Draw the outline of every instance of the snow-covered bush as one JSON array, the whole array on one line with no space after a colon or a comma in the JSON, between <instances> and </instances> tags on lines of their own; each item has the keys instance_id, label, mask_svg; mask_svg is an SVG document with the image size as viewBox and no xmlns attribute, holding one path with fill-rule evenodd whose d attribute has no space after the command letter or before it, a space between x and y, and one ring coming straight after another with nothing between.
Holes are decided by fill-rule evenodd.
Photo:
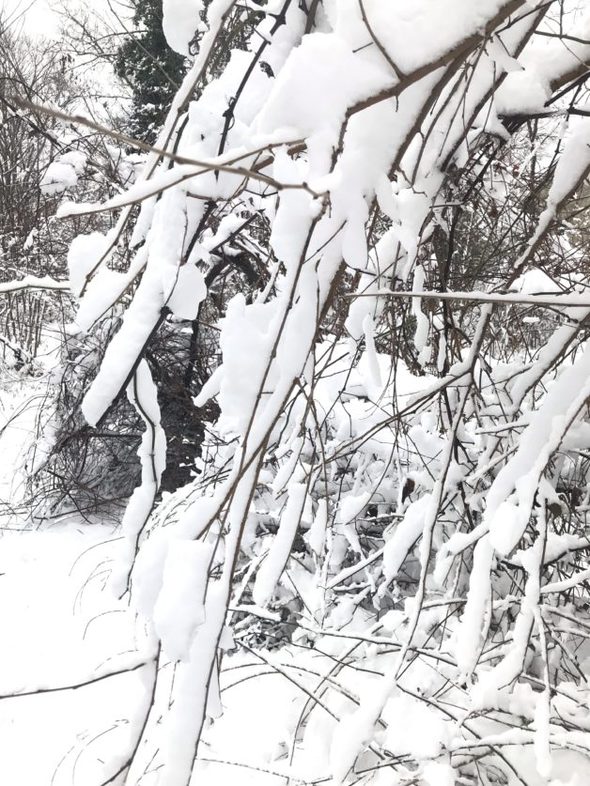
<instances>
[{"instance_id":1,"label":"snow-covered bush","mask_svg":"<svg viewBox=\"0 0 590 786\"><path fill-rule=\"evenodd\" d=\"M580 235L564 224L590 171L590 125L586 87L590 17L573 1L562 15L558 4L505 0L417 0L405 4L368 0L167 3L165 32L173 41L188 40L187 17L200 32L199 47L153 150L135 184L101 204L64 204L61 216L116 210L117 221L97 253L80 259L70 283L80 301L77 323L87 327L110 309L126 307L80 409L97 429L124 392L142 421L141 478L123 517L123 543L113 583L132 598L147 625L154 660L129 751L106 772L104 783L186 785L212 778L206 749L224 727L219 687L233 668L251 668L253 660L294 688L275 742L255 764L298 782L421 784L564 784L571 772L590 774L587 722L588 537L587 532L590 350L585 339L590 300L580 276ZM211 302L224 313L208 330L217 331L221 361L193 400L198 409L214 398L219 415L195 455L195 478L172 494L161 495L166 459L165 421L150 365L151 343L169 318L192 325L196 342ZM238 262L257 272L246 291L225 298L209 291L215 267ZM227 53L228 28L250 22L254 4L257 23L241 47ZM537 266L554 281L556 291L531 289L523 279ZM121 250L133 252L127 270L108 268ZM531 324L549 311L533 343Z\"/></svg>"},{"instance_id":2,"label":"snow-covered bush","mask_svg":"<svg viewBox=\"0 0 590 786\"><path fill-rule=\"evenodd\" d=\"M71 60L65 52L64 41L30 39L12 23L10 14L0 11L0 277L2 283L29 275L39 278L63 276L70 245L77 234L109 231L113 222L108 214L81 216L68 224L54 219L61 198L101 201L128 185L133 180L135 153L129 155L95 133L79 132L74 125L56 116L55 112L77 112L83 95L85 112L99 104L91 94L88 81L70 68ZM7 289L11 294L0 302L0 340L3 360L30 367L38 350L42 333L49 323L60 323L72 316L69 296L37 287L33 291L26 287L19 291ZM21 105L32 100L40 106Z\"/></svg>"}]
</instances>

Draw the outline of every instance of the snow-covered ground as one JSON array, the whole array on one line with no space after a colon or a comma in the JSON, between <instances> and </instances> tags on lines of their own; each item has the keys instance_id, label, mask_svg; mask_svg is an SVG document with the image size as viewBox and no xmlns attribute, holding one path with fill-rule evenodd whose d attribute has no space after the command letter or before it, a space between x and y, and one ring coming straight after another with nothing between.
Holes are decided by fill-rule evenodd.
<instances>
[{"instance_id":1,"label":"snow-covered ground","mask_svg":"<svg viewBox=\"0 0 590 786\"><path fill-rule=\"evenodd\" d=\"M123 602L117 601L106 585L108 562L115 536L112 524L90 524L72 518L39 528L19 516L17 504L16 513L4 505L0 535L0 697L0 783L10 786L39 786L99 783L97 773L103 771L102 761L127 744L127 719L141 689L139 676L132 672L77 689L8 698L11 694L74 685L107 670L117 670L117 663L128 665L136 658L135 620ZM0 391L0 457L0 500L16 503L22 490L20 471L43 393L43 382L13 380Z\"/></svg>"},{"instance_id":2,"label":"snow-covered ground","mask_svg":"<svg viewBox=\"0 0 590 786\"><path fill-rule=\"evenodd\" d=\"M116 671L118 659L129 662L128 652L135 650L133 618L105 589L105 574L100 563L108 553L108 531L71 521L56 530L4 533L1 544L0 624L3 645L0 650L0 689L3 699L0 703L0 782L14 786L37 786L96 782L97 764L127 743L126 725L135 692L142 689L136 673L113 677L82 688L24 697L4 698L5 694L71 685L85 681L111 665Z\"/></svg>"},{"instance_id":3,"label":"snow-covered ground","mask_svg":"<svg viewBox=\"0 0 590 786\"><path fill-rule=\"evenodd\" d=\"M12 502L1 507L0 564L0 785L10 786L97 786L107 780L130 752L137 728L132 719L144 705L145 687L142 668L127 671L145 660L145 635L141 625L125 600L118 600L109 584L110 569L120 537L112 521L89 523L74 516L36 525L25 519L18 504L22 495L22 470L44 393L44 381L15 379L5 383L0 394L0 502ZM202 753L206 760L195 771L195 780L205 778L209 786L220 786L239 775L241 784L263 786L284 783L284 778L264 771L265 765L279 754L286 729L277 719L279 713L288 719L297 689L277 674L268 679L269 667L254 658L238 657L227 675L224 702L240 710L228 713L218 728L210 731ZM253 694L257 697L256 724L248 724ZM262 671L268 677L255 687L253 677ZM121 669L124 673L92 681ZM142 783L155 783L148 772Z\"/></svg>"},{"instance_id":4,"label":"snow-covered ground","mask_svg":"<svg viewBox=\"0 0 590 786\"><path fill-rule=\"evenodd\" d=\"M121 536L112 521L88 523L73 516L35 526L4 509L0 543L0 786L98 786L105 783L122 784L123 780L109 780L133 748L148 692L149 666L141 666L150 656L143 627L125 601L117 600L108 580ZM366 622L354 614L341 636L300 635L284 649L255 651L246 643L225 660L221 680L221 701L226 713L205 731L190 786L223 786L232 782L245 786L282 786L286 783L329 783L356 732L353 724L338 724L337 717L353 720L359 694L379 688L381 675L393 666L389 656L365 650L362 670L343 663L360 644L344 632L366 633ZM387 748L403 762L408 752L432 760L422 771L422 786L444 786L455 783L450 766L440 759L442 741L453 744L448 722L435 722L419 700L420 689L445 682L438 670L427 667L417 669L411 687L417 694L396 696L383 716ZM19 499L19 471L42 396L43 383L16 381L2 392L2 420L0 488L3 498ZM505 747L504 753L527 777L527 786L582 786L590 775L584 758L570 751L554 755L553 779L542 778L535 772L533 747L518 744ZM131 783L156 786L160 772L147 753L144 774L134 773ZM374 784L411 782L412 772L401 767L394 782L388 769L375 771ZM395 718L406 719L401 729Z\"/></svg>"}]
</instances>

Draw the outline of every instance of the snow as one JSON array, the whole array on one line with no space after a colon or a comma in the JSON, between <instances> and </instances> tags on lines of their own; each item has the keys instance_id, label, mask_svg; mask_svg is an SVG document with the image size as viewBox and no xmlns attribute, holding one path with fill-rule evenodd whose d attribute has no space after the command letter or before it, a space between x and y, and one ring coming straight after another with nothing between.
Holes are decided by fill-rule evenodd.
<instances>
[{"instance_id":1,"label":"snow","mask_svg":"<svg viewBox=\"0 0 590 786\"><path fill-rule=\"evenodd\" d=\"M396 65L402 72L409 73L419 69L427 60L434 60L474 33L483 30L487 22L506 8L509 4L500 0L480 0L476 3L463 0L416 0L410 5L385 5L376 0L366 0L363 4L372 28L377 31L382 44L387 51L395 54ZM328 15L337 32L346 37L354 48L366 42L366 31L362 21L359 5L355 0L331 1L328 5ZM426 38L429 42L427 50L418 44Z\"/></svg>"},{"instance_id":2,"label":"snow","mask_svg":"<svg viewBox=\"0 0 590 786\"><path fill-rule=\"evenodd\" d=\"M383 554L383 565L385 580L389 582L395 579L409 552L422 534L425 522L425 518L430 502L429 496L425 495L409 505L402 520L396 524L391 535L386 542Z\"/></svg>"},{"instance_id":3,"label":"snow","mask_svg":"<svg viewBox=\"0 0 590 786\"><path fill-rule=\"evenodd\" d=\"M255 603L264 607L271 599L277 584L288 560L294 538L301 519L307 491L304 483L292 483L289 488L285 511L282 517L279 529L271 544L267 555L258 571L253 589L253 596Z\"/></svg>"},{"instance_id":4,"label":"snow","mask_svg":"<svg viewBox=\"0 0 590 786\"><path fill-rule=\"evenodd\" d=\"M7 293L22 290L32 289L65 290L69 289L68 282L55 280L49 276L41 276L27 275L22 278L0 283L0 293Z\"/></svg>"},{"instance_id":5,"label":"snow","mask_svg":"<svg viewBox=\"0 0 590 786\"><path fill-rule=\"evenodd\" d=\"M386 744L393 754L403 755L408 752L420 758L435 759L441 755L444 746L450 742L448 728L443 717L432 713L426 705L420 701L405 694L401 694L390 699L385 708L383 718L389 727L386 737ZM424 777L428 778L427 773L442 775L444 771L444 766L433 763L424 767ZM402 726L399 722L400 718L405 719Z\"/></svg>"},{"instance_id":6,"label":"snow","mask_svg":"<svg viewBox=\"0 0 590 786\"><path fill-rule=\"evenodd\" d=\"M75 186L78 181L78 174L74 166L68 162L60 159L53 162L49 165L41 181L41 188L43 193L49 195L59 194L67 189Z\"/></svg>"},{"instance_id":7,"label":"snow","mask_svg":"<svg viewBox=\"0 0 590 786\"><path fill-rule=\"evenodd\" d=\"M110 238L96 231L86 235L78 235L72 242L69 249L67 258L70 284L73 294L79 295L82 291L89 275L94 269L109 246Z\"/></svg>"},{"instance_id":8,"label":"snow","mask_svg":"<svg viewBox=\"0 0 590 786\"><path fill-rule=\"evenodd\" d=\"M112 586L119 595L124 594L128 588L133 563L138 551L139 543L153 509L160 484L161 477L166 465L166 438L160 422L160 410L157 398L157 390L153 381L147 362L142 359L127 389L127 396L145 423L145 429L138 452L141 465L141 484L136 487L127 504L121 525L124 538L118 563L113 572Z\"/></svg>"},{"instance_id":9,"label":"snow","mask_svg":"<svg viewBox=\"0 0 590 786\"><path fill-rule=\"evenodd\" d=\"M469 580L469 587L467 599L457 635L455 650L458 665L464 675L469 676L473 673L481 651L482 643L482 635L484 631L486 618L489 612L489 605L491 597L491 590L489 584L489 577L493 555L493 549L488 539L485 535L477 544L474 550L473 561L473 566Z\"/></svg>"},{"instance_id":10,"label":"snow","mask_svg":"<svg viewBox=\"0 0 590 786\"><path fill-rule=\"evenodd\" d=\"M416 329L414 338L414 342L418 353L418 360L421 365L425 366L429 358L430 352L427 344L429 329L429 321L427 316L423 313L419 299L412 299L412 306L413 313L416 319ZM423 289L425 274L423 266L419 265L415 267L414 276L414 287L418 290Z\"/></svg>"},{"instance_id":11,"label":"snow","mask_svg":"<svg viewBox=\"0 0 590 786\"><path fill-rule=\"evenodd\" d=\"M186 660L197 628L205 622L205 597L209 568L212 558L212 548L207 544L199 541L175 540L168 545L163 572L162 585L156 601L153 616L155 630L162 643L165 654L172 660Z\"/></svg>"},{"instance_id":12,"label":"snow","mask_svg":"<svg viewBox=\"0 0 590 786\"><path fill-rule=\"evenodd\" d=\"M172 189L165 192L159 204L151 230L152 246L147 258L146 269L134 298L124 318L122 327L108 346L100 371L86 395L82 406L85 417L91 425L96 425L112 403L127 379L148 338L154 329L166 304L166 298L171 296L179 280L193 286L173 301L184 314L191 304L196 308L203 295L203 288L197 271L179 274L183 243L186 229L186 215L182 189ZM185 274L190 277L184 282Z\"/></svg>"},{"instance_id":13,"label":"snow","mask_svg":"<svg viewBox=\"0 0 590 786\"><path fill-rule=\"evenodd\" d=\"M203 0L162 0L162 6L163 18L162 25L165 37L170 47L180 54L189 55L189 45L201 23L200 17L203 7Z\"/></svg>"},{"instance_id":14,"label":"snow","mask_svg":"<svg viewBox=\"0 0 590 786\"><path fill-rule=\"evenodd\" d=\"M124 754L132 736L132 713L143 705L144 689L142 672L148 669L154 655L125 603L117 602L105 588L115 535L111 525L96 523L87 524L70 516L42 530L15 530L2 532L2 543L0 620L9 646L3 647L0 656L1 681L0 726L3 741L0 780L18 786L49 783L94 782L110 769L112 757ZM3 698L7 694L64 686L66 690L19 698ZM67 686L93 680L120 670L122 674L70 691Z\"/></svg>"},{"instance_id":15,"label":"snow","mask_svg":"<svg viewBox=\"0 0 590 786\"><path fill-rule=\"evenodd\" d=\"M325 499L319 499L317 511L307 535L307 540L312 551L319 557L322 553L326 538L326 533L328 513L327 502Z\"/></svg>"},{"instance_id":16,"label":"snow","mask_svg":"<svg viewBox=\"0 0 590 786\"><path fill-rule=\"evenodd\" d=\"M454 786L455 782L455 776L453 768L448 764L441 762L430 762L424 766L422 774L427 786Z\"/></svg>"},{"instance_id":17,"label":"snow","mask_svg":"<svg viewBox=\"0 0 590 786\"><path fill-rule=\"evenodd\" d=\"M550 749L550 726L551 704L549 692L546 690L538 696L535 711L535 723L536 729L535 744L535 751L537 759L537 770L542 777L549 778L552 771L552 761Z\"/></svg>"},{"instance_id":18,"label":"snow","mask_svg":"<svg viewBox=\"0 0 590 786\"><path fill-rule=\"evenodd\" d=\"M340 124L343 119L348 106L370 95L389 81L386 71L355 56L345 41L332 34L315 33L304 38L301 44L291 55L275 83L264 110L259 117L258 124L261 131L269 131L278 126L296 129L296 136L311 136L312 153L311 168L324 170L327 162L313 161L313 135L321 135L322 149L328 141L336 142ZM309 74L308 65L311 61L315 64L313 75ZM340 79L343 73L350 75L347 80Z\"/></svg>"},{"instance_id":19,"label":"snow","mask_svg":"<svg viewBox=\"0 0 590 786\"><path fill-rule=\"evenodd\" d=\"M368 503L371 496L370 492L364 492L364 493L355 495L355 494L348 495L343 498L338 513L338 522L344 525L351 523L361 513Z\"/></svg>"},{"instance_id":20,"label":"snow","mask_svg":"<svg viewBox=\"0 0 590 786\"><path fill-rule=\"evenodd\" d=\"M500 115L523 114L534 114L543 111L550 94L549 90L537 75L526 69L520 71L509 73L496 93L495 98L495 108Z\"/></svg>"},{"instance_id":21,"label":"snow","mask_svg":"<svg viewBox=\"0 0 590 786\"><path fill-rule=\"evenodd\" d=\"M307 4L276 0L237 7L231 0L163 0L164 32L171 47L192 60L157 142L137 180L101 202L62 203L59 216L88 216L87 232L99 225L101 211L120 211L111 231L77 236L68 255L70 283L45 281L80 298L68 335L80 342L101 316L123 318L81 406L93 439L124 392L141 419L140 480L116 529L101 520L84 525L78 516L34 530L19 517L27 501L2 481L10 500L20 503L7 532L4 627L16 650L4 652L7 692L72 685L69 690L3 699L0 714L18 759L39 748L35 761L7 761L24 784L63 783L106 783L119 766L129 786L363 782L448 786L483 773L489 782L559 783L573 766L588 779L586 584L590 575L585 534L590 357L584 326L590 304L578 270L583 254L579 214L554 231L590 166L587 117L539 124L539 144L497 115L539 111L586 47L542 46L532 35L542 16L507 0L415 0L412 4L331 0L318 4L315 27ZM150 371L150 341L165 319L168 329L198 318L207 296L203 377L212 372L194 402L200 407L215 396L219 417L203 422L204 440L194 444L194 476L183 489L161 493L167 448L157 386ZM481 205L471 187L488 196L515 233L486 282L450 292L432 237L459 213L480 233ZM50 165L44 188L56 194L74 186L86 162L68 153ZM520 345L501 316L534 305L539 346ZM524 158L546 175L539 217L524 209ZM239 15L243 37L217 76L217 50ZM221 260L228 278L206 291L207 274ZM0 292L42 285L37 278L0 284ZM245 283L240 264L260 278L255 286ZM54 730L56 714L65 708L68 721Z\"/></svg>"},{"instance_id":22,"label":"snow","mask_svg":"<svg viewBox=\"0 0 590 786\"><path fill-rule=\"evenodd\" d=\"M194 320L197 316L200 304L205 297L207 292L204 277L194 264L187 263L179 268L177 277L170 293L166 298L166 304L177 318L187 320Z\"/></svg>"},{"instance_id":23,"label":"snow","mask_svg":"<svg viewBox=\"0 0 590 786\"><path fill-rule=\"evenodd\" d=\"M555 281L538 268L534 268L525 272L514 281L513 285L513 289L517 290L526 294L553 293L558 293L560 290Z\"/></svg>"},{"instance_id":24,"label":"snow","mask_svg":"<svg viewBox=\"0 0 590 786\"><path fill-rule=\"evenodd\" d=\"M537 486L551 454L561 443L566 433L590 392L587 380L590 373L590 348L586 347L584 352L573 365L565 369L548 393L542 405L532 416L531 420L521 436L516 454L498 473L488 493L485 520L489 525L495 548L502 554L508 554L517 544L527 523L533 505Z\"/></svg>"}]
</instances>

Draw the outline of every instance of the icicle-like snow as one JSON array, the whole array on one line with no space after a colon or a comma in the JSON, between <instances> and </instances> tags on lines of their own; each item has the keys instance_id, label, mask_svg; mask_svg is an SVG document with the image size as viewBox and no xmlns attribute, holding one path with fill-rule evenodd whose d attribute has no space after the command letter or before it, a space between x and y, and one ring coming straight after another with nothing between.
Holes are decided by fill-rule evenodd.
<instances>
[{"instance_id":1,"label":"icicle-like snow","mask_svg":"<svg viewBox=\"0 0 590 786\"><path fill-rule=\"evenodd\" d=\"M260 606L265 606L271 599L281 575L286 566L297 529L300 523L306 496L307 489L305 483L294 483L289 486L288 498L285 509L281 518L279 528L266 557L257 573L253 589L253 599Z\"/></svg>"}]
</instances>

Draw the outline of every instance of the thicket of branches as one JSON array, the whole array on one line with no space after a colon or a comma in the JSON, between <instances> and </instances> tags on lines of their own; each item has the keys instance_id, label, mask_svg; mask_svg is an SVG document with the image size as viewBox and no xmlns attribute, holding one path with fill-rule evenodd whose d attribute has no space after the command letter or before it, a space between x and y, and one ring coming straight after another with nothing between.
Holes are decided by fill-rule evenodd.
<instances>
[{"instance_id":1,"label":"thicket of branches","mask_svg":"<svg viewBox=\"0 0 590 786\"><path fill-rule=\"evenodd\" d=\"M242 650L248 675L277 674L296 688L296 708L272 769L307 782L421 784L539 784L559 775L560 761L582 772L590 753L587 723L588 558L590 349L587 343L590 296L587 287L590 24L581 4L516 0L422 3L407 9L370 0L251 3L211 0L203 30L198 2L192 31L167 2L169 39L188 47L199 27L198 48L153 148L134 184L101 203L61 204L62 218L115 214L113 229L71 261L72 290L80 300L78 323L91 333L106 324L110 340L80 408L97 432L125 395L141 425L141 479L123 515L124 544L114 579L145 617L152 657L146 664L146 698L130 749L102 781L186 786L204 770L202 743L220 711L219 686L227 651ZM170 398L158 397L172 365L165 348L182 367L182 395L196 413L191 426L171 417ZM185 473L166 486L166 441L183 443ZM437 733L429 747L400 733L409 715ZM305 650L305 667L292 659Z\"/></svg>"},{"instance_id":2,"label":"thicket of branches","mask_svg":"<svg viewBox=\"0 0 590 786\"><path fill-rule=\"evenodd\" d=\"M166 45L161 28L161 5L159 0L138 10L135 21L114 17L111 28L73 7L64 9L64 28L59 41L33 41L7 19L0 21L1 68L0 91L2 169L0 233L3 281L28 274L42 286L27 286L2 297L0 305L0 353L4 363L20 372L39 372L36 355L61 342L60 369L55 369L38 423L39 432L27 459L30 476L28 504L36 521L74 508L85 514L114 502L121 506L137 483L139 467L136 453L140 438L140 420L123 395L112 409L100 430L90 430L80 410L80 402L101 361L106 344L119 325L120 313L111 311L101 316L91 331L64 328L73 318L71 299L62 291L42 291L44 276L62 277L72 259L96 245L114 226L110 214L97 213L62 222L54 216L60 201L69 198L101 202L132 183L142 162L141 152L122 144L117 132L110 137L101 131L105 122L145 137L164 110L161 102L148 111L150 122L143 117L148 93L160 90L164 102L174 89L183 59ZM157 369L171 432L179 434L169 444L171 459L162 488L172 490L191 478L194 457L210 407L198 413L192 400L216 361L205 339L196 346L192 328L170 322L154 338L149 349L152 366ZM116 70L123 79L118 105L108 107L90 72L99 66L107 75ZM125 231L110 269L123 270L129 265L129 232ZM95 127L79 127L72 118L79 113L90 118ZM212 274L224 282L227 270ZM127 105L125 91L131 96L131 110ZM141 29L147 19L151 32Z\"/></svg>"}]
</instances>

